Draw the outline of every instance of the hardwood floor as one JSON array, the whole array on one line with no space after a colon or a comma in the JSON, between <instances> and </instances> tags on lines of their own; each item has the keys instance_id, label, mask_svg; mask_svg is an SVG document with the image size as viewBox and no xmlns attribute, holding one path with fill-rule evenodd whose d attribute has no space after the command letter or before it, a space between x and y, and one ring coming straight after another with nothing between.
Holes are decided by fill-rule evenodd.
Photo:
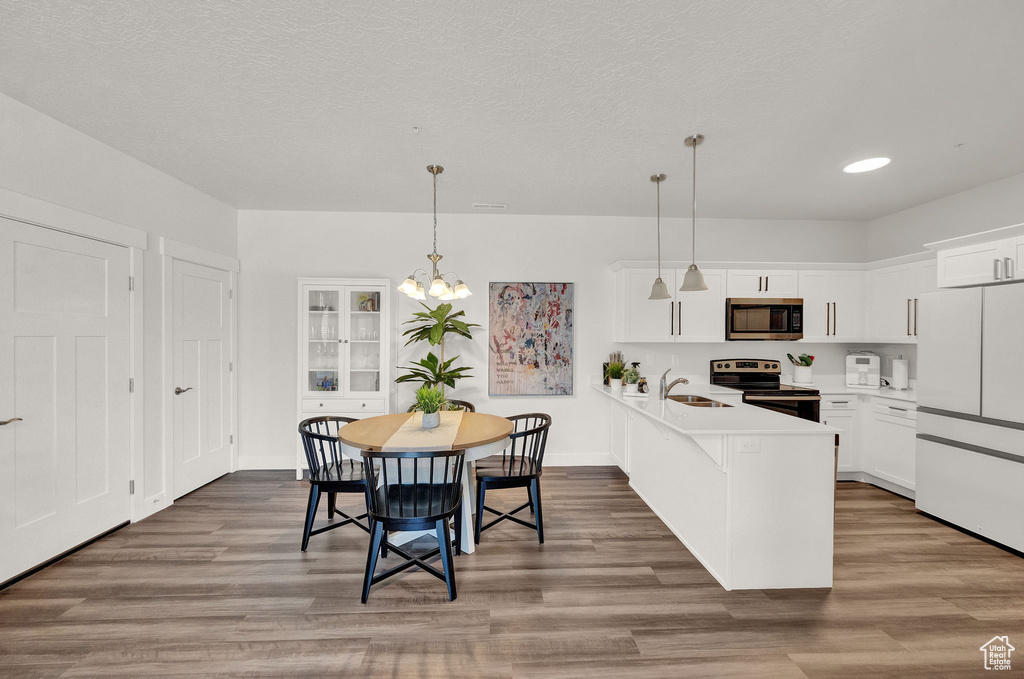
<instances>
[{"instance_id":1,"label":"hardwood floor","mask_svg":"<svg viewBox=\"0 0 1024 679\"><path fill-rule=\"evenodd\" d=\"M544 473L545 545L538 546L534 532L507 522L486 532L478 552L456 558L459 599L448 603L442 582L415 570L376 587L367 606L358 603L368 535L347 527L312 538L307 553L298 551L307 486L284 472L239 472L200 489L163 512L117 532L0 593L0 677L588 677L953 677L983 673L980 646L998 633L1022 649L1012 662L1024 671L1024 560L916 513L912 502L866 485L845 483L838 489L834 589L725 592L642 503L616 468L548 468ZM495 506L511 506L523 493L492 492Z\"/></svg>"}]
</instances>

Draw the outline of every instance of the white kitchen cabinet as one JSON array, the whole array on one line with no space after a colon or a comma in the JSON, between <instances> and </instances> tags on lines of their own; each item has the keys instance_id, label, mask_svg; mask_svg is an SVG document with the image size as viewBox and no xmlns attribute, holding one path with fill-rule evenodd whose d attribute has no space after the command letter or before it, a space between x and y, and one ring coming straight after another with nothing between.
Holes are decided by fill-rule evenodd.
<instances>
[{"instance_id":1,"label":"white kitchen cabinet","mask_svg":"<svg viewBox=\"0 0 1024 679\"><path fill-rule=\"evenodd\" d=\"M728 269L726 290L728 298L754 298L758 297L777 298L792 298L799 297L799 272L795 270L750 270Z\"/></svg>"},{"instance_id":2,"label":"white kitchen cabinet","mask_svg":"<svg viewBox=\"0 0 1024 679\"><path fill-rule=\"evenodd\" d=\"M301 278L298 282L298 404L297 413L298 421L317 416L343 416L359 418L390 412L389 391L393 378L393 311L391 307L391 282L387 279L323 279ZM299 479L306 462L297 434L297 475Z\"/></svg>"},{"instance_id":3,"label":"white kitchen cabinet","mask_svg":"<svg viewBox=\"0 0 1024 679\"><path fill-rule=\"evenodd\" d=\"M803 341L827 342L858 341L863 333L862 311L864 274L858 271L838 270L805 270L799 272L799 288L803 301Z\"/></svg>"},{"instance_id":4,"label":"white kitchen cabinet","mask_svg":"<svg viewBox=\"0 0 1024 679\"><path fill-rule=\"evenodd\" d=\"M662 270L662 277L674 297L666 300L649 300L650 290L657 276L657 269L636 269L626 268L618 271L616 297L616 341L626 343L671 342L713 342L724 341L725 329L724 293L726 274L724 270L709 269L702 271L709 290L697 292L682 292L677 290L686 270Z\"/></svg>"},{"instance_id":5,"label":"white kitchen cabinet","mask_svg":"<svg viewBox=\"0 0 1024 679\"><path fill-rule=\"evenodd\" d=\"M635 269L627 268L619 271L617 275L616 304L616 341L628 343L657 342L675 342L676 325L675 312L677 307L675 297L664 300L648 300L652 286L658 275L657 269ZM677 286L675 282L675 269L662 270L661 275L671 294L675 293Z\"/></svg>"},{"instance_id":6,"label":"white kitchen cabinet","mask_svg":"<svg viewBox=\"0 0 1024 679\"><path fill-rule=\"evenodd\" d=\"M822 395L820 418L822 423L843 430L837 435L838 443L838 457L837 472L851 472L860 471L860 465L858 400L858 396L838 395Z\"/></svg>"},{"instance_id":7,"label":"white kitchen cabinet","mask_svg":"<svg viewBox=\"0 0 1024 679\"><path fill-rule=\"evenodd\" d=\"M1024 280L1024 271L1018 271L1018 268L1024 267L1024 236L1019 236L1016 241L1015 256L1013 268L1011 272L1011 277L1015 280Z\"/></svg>"},{"instance_id":8,"label":"white kitchen cabinet","mask_svg":"<svg viewBox=\"0 0 1024 679\"><path fill-rule=\"evenodd\" d=\"M867 293L865 297L864 314L868 322L866 339L874 342L895 343L916 343L919 331L919 318L920 294L935 289L933 262L929 260L875 269L867 272Z\"/></svg>"},{"instance_id":9,"label":"white kitchen cabinet","mask_svg":"<svg viewBox=\"0 0 1024 679\"><path fill-rule=\"evenodd\" d=\"M873 475L910 491L915 491L916 467L916 408L913 404L876 398L870 410L869 439L868 448L871 452L866 466L873 467L866 470Z\"/></svg>"},{"instance_id":10,"label":"white kitchen cabinet","mask_svg":"<svg viewBox=\"0 0 1024 679\"><path fill-rule=\"evenodd\" d=\"M622 471L628 474L628 435L629 409L623 404L613 400L610 403L609 431L610 435L610 453L614 463L618 465Z\"/></svg>"},{"instance_id":11,"label":"white kitchen cabinet","mask_svg":"<svg viewBox=\"0 0 1024 679\"><path fill-rule=\"evenodd\" d=\"M937 255L938 269L938 285L943 288L982 285L1015 279L1020 237L1011 237L992 241L939 250Z\"/></svg>"},{"instance_id":12,"label":"white kitchen cabinet","mask_svg":"<svg viewBox=\"0 0 1024 679\"><path fill-rule=\"evenodd\" d=\"M984 311L982 323L981 378L981 413L983 417L1019 423L1024 423L1024 399L1021 395L1021 386L1024 381L1024 285L1016 284L984 288Z\"/></svg>"}]
</instances>

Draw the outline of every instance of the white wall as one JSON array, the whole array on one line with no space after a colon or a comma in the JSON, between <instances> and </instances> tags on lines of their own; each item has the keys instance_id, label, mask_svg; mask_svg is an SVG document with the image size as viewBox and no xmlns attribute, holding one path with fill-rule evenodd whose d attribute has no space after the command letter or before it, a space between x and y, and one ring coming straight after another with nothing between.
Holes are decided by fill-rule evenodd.
<instances>
[{"instance_id":1,"label":"white wall","mask_svg":"<svg viewBox=\"0 0 1024 679\"><path fill-rule=\"evenodd\" d=\"M142 256L140 284L144 295L144 375L136 375L136 384L144 399L145 415L143 469L136 469L136 490L147 499L147 510L160 509L150 501L163 495L166 482L160 427L159 398L165 386L160 379L161 289L159 239L160 235L234 257L237 253L237 210L157 170L0 93L0 190L0 213L18 217L10 191L148 232L149 248ZM87 220L81 215L51 226L73 231Z\"/></svg>"},{"instance_id":2,"label":"white wall","mask_svg":"<svg viewBox=\"0 0 1024 679\"><path fill-rule=\"evenodd\" d=\"M1024 223L1024 173L1022 173L873 220L867 224L867 261L924 251L924 244L949 238L976 233L1006 226Z\"/></svg>"},{"instance_id":3,"label":"white wall","mask_svg":"<svg viewBox=\"0 0 1024 679\"><path fill-rule=\"evenodd\" d=\"M602 419L605 403L587 385L613 348L614 277L608 266L616 260L652 259L655 245L654 219L492 215L439 215L439 249L444 256L442 270L456 270L476 294L461 303L471 321L481 324L473 341L453 341L453 346L476 371L455 394L486 411L504 415L540 409L554 417L548 452L551 462L606 463L607 433ZM239 434L241 463L277 457L282 467L293 465L296 446L296 278L306 276L385 277L398 281L416 268L430 265L425 256L431 249L431 216L420 214L278 212L242 210L239 214L239 255L243 262L239 300L240 327L239 366L240 419ZM493 281L575 282L575 394L569 397L487 397L487 283ZM701 260L862 261L864 248L859 223L698 220L698 252ZM689 219L663 220L665 259L689 258ZM400 350L399 364L426 353L421 346ZM398 293L402 321L418 306ZM688 359L694 374L707 374L707 361ZM407 404L410 389L404 386L399 397Z\"/></svg>"}]
</instances>

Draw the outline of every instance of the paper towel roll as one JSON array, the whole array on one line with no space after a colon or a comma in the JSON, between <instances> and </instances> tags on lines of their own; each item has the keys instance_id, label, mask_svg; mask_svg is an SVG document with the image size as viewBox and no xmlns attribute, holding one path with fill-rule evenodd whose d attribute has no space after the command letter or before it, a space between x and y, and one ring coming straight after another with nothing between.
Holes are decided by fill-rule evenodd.
<instances>
[{"instance_id":1,"label":"paper towel roll","mask_svg":"<svg viewBox=\"0 0 1024 679\"><path fill-rule=\"evenodd\" d=\"M906 390L909 386L909 368L907 359L892 359L892 375L891 388L898 390Z\"/></svg>"}]
</instances>

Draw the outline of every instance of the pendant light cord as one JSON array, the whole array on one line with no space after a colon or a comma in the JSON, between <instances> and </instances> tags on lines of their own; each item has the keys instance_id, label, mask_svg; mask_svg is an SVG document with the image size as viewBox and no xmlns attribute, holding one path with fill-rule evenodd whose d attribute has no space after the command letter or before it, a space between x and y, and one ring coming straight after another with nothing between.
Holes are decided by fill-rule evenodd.
<instances>
[{"instance_id":1,"label":"pendant light cord","mask_svg":"<svg viewBox=\"0 0 1024 679\"><path fill-rule=\"evenodd\" d=\"M656 182L657 208L657 236L658 258L658 279L661 280L661 253L660 230L660 180Z\"/></svg>"},{"instance_id":2,"label":"pendant light cord","mask_svg":"<svg viewBox=\"0 0 1024 679\"><path fill-rule=\"evenodd\" d=\"M693 146L693 169L692 192L692 238L691 263L695 265L695 244L696 222L696 189L697 167L696 163L697 147L697 139L695 138Z\"/></svg>"},{"instance_id":3,"label":"pendant light cord","mask_svg":"<svg viewBox=\"0 0 1024 679\"><path fill-rule=\"evenodd\" d=\"M432 171L433 179L433 254L437 255L437 250L436 246L437 238L437 173Z\"/></svg>"}]
</instances>

